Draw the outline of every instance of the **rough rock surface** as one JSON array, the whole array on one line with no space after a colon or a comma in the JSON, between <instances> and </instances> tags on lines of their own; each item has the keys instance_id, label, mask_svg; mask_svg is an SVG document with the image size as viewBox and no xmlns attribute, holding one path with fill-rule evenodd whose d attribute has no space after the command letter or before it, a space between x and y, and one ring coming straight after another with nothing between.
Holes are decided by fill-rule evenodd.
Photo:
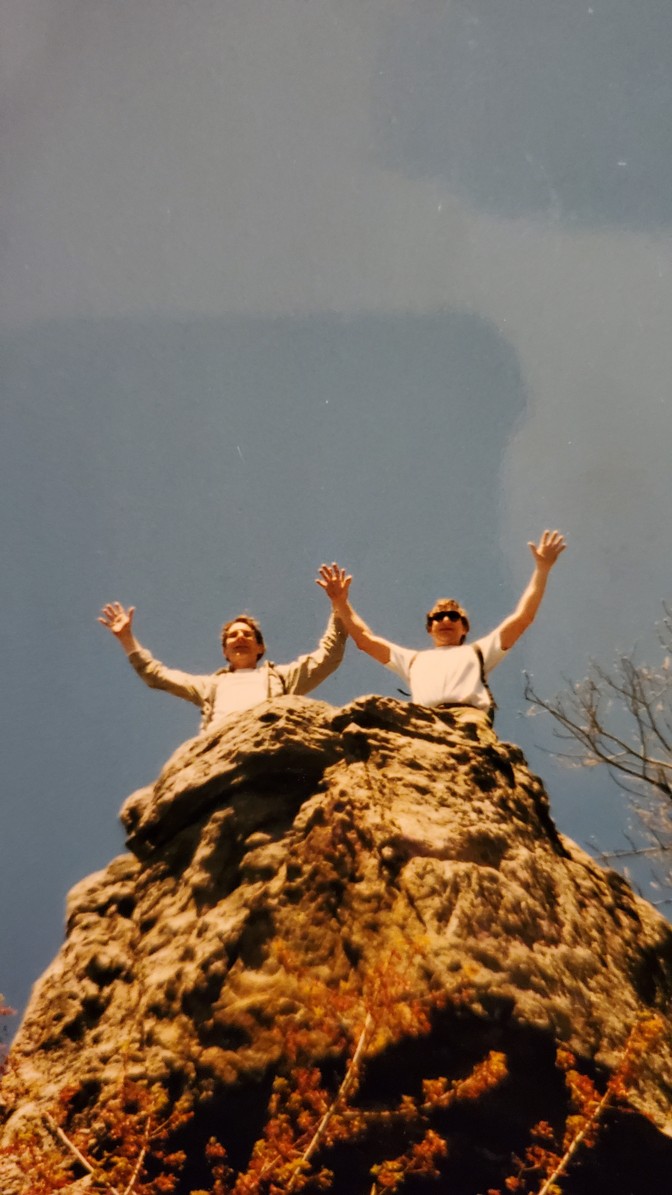
<instances>
[{"instance_id":1,"label":"rough rock surface","mask_svg":"<svg viewBox=\"0 0 672 1195\"><path fill-rule=\"evenodd\" d=\"M390 1049L388 1071L381 1048L380 1083L403 1092L403 1077L465 1068L492 1046L508 1053L511 1074L503 1094L490 1105L489 1121L452 1130L454 1139L494 1134L487 1157L495 1158L506 1134L513 1140L562 1101L562 1083L554 1067L554 1044L559 1038L603 1081L617 1064L636 1019L654 1010L666 1019L666 1031L638 1068L628 1123L611 1134L612 1174L585 1189L616 1191L625 1166L614 1143L619 1137L640 1150L636 1191L650 1190L656 1166L672 1164L671 927L614 872L603 870L554 828L542 783L529 772L519 748L481 740L430 711L389 699L366 697L341 710L307 699L287 697L256 707L214 734L189 741L172 757L154 785L129 797L122 812L130 851L77 885L68 896L66 944L37 985L13 1050L14 1064L3 1091L4 1141L10 1141L21 1119L51 1107L65 1085L78 1084L94 1101L124 1073L158 1082L193 1105L192 1140L229 1121L229 1137L248 1146L235 1109L258 1129L278 1052L277 1021L302 1003L301 975L335 989L390 965L402 972L409 993L443 1000L432 1035ZM481 1170L462 1140L462 1161L449 1189L473 1194L505 1172ZM0 1160L3 1195L29 1191ZM368 1191L364 1178L339 1186L335 1190ZM315 1058L320 1058L320 1032L315 1027Z\"/></svg>"}]
</instances>

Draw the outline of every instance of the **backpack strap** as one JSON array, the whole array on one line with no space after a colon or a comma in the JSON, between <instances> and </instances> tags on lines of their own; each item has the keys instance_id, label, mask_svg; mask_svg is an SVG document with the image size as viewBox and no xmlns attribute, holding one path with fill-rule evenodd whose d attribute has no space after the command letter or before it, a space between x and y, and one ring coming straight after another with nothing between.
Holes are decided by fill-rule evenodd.
<instances>
[{"instance_id":1,"label":"backpack strap","mask_svg":"<svg viewBox=\"0 0 672 1195\"><path fill-rule=\"evenodd\" d=\"M495 713L497 705L486 677L484 658L480 646L474 644L474 650L478 658L480 667L480 677L482 684L486 691L490 699L490 705L487 713L490 726L494 724Z\"/></svg>"},{"instance_id":2,"label":"backpack strap","mask_svg":"<svg viewBox=\"0 0 672 1195\"><path fill-rule=\"evenodd\" d=\"M287 683L284 676L272 661L267 661L266 665L268 670L276 678L280 685L283 696L284 695L288 694Z\"/></svg>"}]
</instances>

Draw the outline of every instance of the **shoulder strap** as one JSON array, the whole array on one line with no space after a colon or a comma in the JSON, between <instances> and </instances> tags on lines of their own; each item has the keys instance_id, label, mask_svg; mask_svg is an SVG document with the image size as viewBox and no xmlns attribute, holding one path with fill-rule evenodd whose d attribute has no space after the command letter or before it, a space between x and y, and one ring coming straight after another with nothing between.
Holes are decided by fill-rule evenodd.
<instances>
[{"instance_id":1,"label":"shoulder strap","mask_svg":"<svg viewBox=\"0 0 672 1195\"><path fill-rule=\"evenodd\" d=\"M283 695L286 695L288 691L286 678L276 665L271 661L267 661L266 664L267 669L277 678L280 684Z\"/></svg>"},{"instance_id":2,"label":"shoulder strap","mask_svg":"<svg viewBox=\"0 0 672 1195\"><path fill-rule=\"evenodd\" d=\"M479 645L474 644L474 650L478 658L480 667L480 678L483 686L488 694L490 701L490 706L488 712L489 724L493 726L495 713L497 705L487 680L485 669L484 659L482 651Z\"/></svg>"}]
</instances>

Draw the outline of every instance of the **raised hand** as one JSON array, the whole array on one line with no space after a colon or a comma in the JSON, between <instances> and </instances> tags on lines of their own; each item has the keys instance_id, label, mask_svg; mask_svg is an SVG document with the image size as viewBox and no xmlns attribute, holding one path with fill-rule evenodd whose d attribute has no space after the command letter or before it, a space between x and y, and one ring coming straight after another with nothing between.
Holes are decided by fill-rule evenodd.
<instances>
[{"instance_id":1,"label":"raised hand","mask_svg":"<svg viewBox=\"0 0 672 1195\"><path fill-rule=\"evenodd\" d=\"M557 530L545 530L536 546L531 540L528 544L538 568L548 570L555 564L559 556L566 548L566 541L563 535Z\"/></svg>"},{"instance_id":2,"label":"raised hand","mask_svg":"<svg viewBox=\"0 0 672 1195\"><path fill-rule=\"evenodd\" d=\"M128 654L136 650L138 646L133 633L133 617L136 609L132 607L127 609L117 602L113 602L104 606L98 621L110 631Z\"/></svg>"},{"instance_id":3,"label":"raised hand","mask_svg":"<svg viewBox=\"0 0 672 1195\"><path fill-rule=\"evenodd\" d=\"M347 602L352 577L334 561L331 565L324 564L320 566L316 580L316 584L324 590L335 608Z\"/></svg>"},{"instance_id":4,"label":"raised hand","mask_svg":"<svg viewBox=\"0 0 672 1195\"><path fill-rule=\"evenodd\" d=\"M118 602L106 604L101 611L101 615L97 620L116 636L122 635L126 631L132 631L132 624L135 608L133 607L126 609Z\"/></svg>"}]
</instances>

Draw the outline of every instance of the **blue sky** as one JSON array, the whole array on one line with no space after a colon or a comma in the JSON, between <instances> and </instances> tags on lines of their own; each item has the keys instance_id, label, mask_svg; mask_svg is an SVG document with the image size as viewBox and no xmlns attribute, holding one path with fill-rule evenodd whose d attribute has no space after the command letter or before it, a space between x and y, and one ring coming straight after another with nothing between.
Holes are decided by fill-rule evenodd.
<instances>
[{"instance_id":1,"label":"blue sky","mask_svg":"<svg viewBox=\"0 0 672 1195\"><path fill-rule=\"evenodd\" d=\"M521 673L530 669L545 694L636 642L653 653L661 600L669 596L671 238L672 16L664 3L465 2L237 0L222 6L199 0L3 0L1 294L3 618L3 862L0 988L16 1007L59 947L65 891L124 849L116 812L128 793L152 780L171 751L198 726L193 708L142 688L95 615L108 599L137 605L137 633L164 661L198 672L219 666L217 629L226 616L248 607L262 620L272 658L287 660L317 641L327 605L312 579L321 560L337 558L355 573L353 598L377 631L409 645L423 643L422 613L438 595L455 594L467 604L479 633L508 613L530 574L527 540L558 525L570 539L537 624L494 677L500 735L519 742L547 783L558 824L579 841L621 846L625 815L604 776L564 771L540 748L549 741L542 720L525 717ZM395 693L396 679L350 648L343 668L319 693L338 705L364 692Z\"/></svg>"}]
</instances>

